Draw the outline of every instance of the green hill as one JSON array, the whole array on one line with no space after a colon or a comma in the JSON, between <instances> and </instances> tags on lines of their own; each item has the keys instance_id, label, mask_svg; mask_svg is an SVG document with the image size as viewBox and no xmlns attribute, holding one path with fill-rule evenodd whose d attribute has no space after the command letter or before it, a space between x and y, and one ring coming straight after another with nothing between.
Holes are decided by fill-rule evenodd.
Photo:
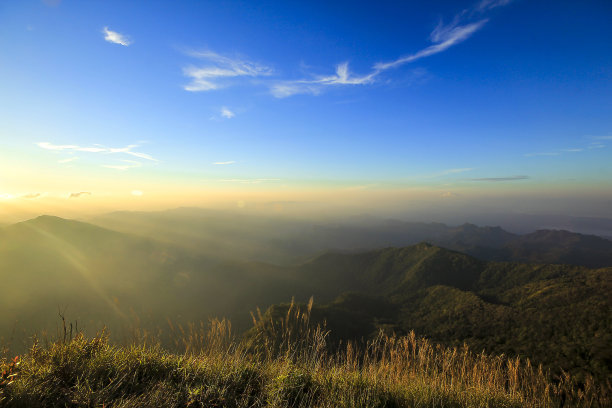
<instances>
[{"instance_id":1,"label":"green hill","mask_svg":"<svg viewBox=\"0 0 612 408\"><path fill-rule=\"evenodd\" d=\"M612 344L610 302L612 268L592 269L579 266L486 262L465 254L424 243L402 248L386 248L354 253L326 253L298 266L277 266L261 262L245 261L239 252L230 260L207 256L204 252L134 234L123 233L85 223L53 217L41 217L0 229L0 279L8 283L0 301L4 317L0 323L0 337L13 348L33 334L45 330L55 333L58 309L92 334L106 324L117 339L167 330L170 322L176 330L190 322L206 321L213 316L231 317L237 331L246 329L250 320L249 312L274 305L269 311L270 315L283 314L287 307L281 304L292 297L303 303L313 295L316 301L312 316L318 322L326 321L331 330L330 341L371 338L379 329L404 335L411 330L449 346L467 343L476 350L531 358L558 373L562 369L579 378L591 373L601 380L610 376L612 356L608 345Z\"/></svg>"},{"instance_id":2,"label":"green hill","mask_svg":"<svg viewBox=\"0 0 612 408\"><path fill-rule=\"evenodd\" d=\"M320 322L326 321L332 332L338 334L337 339L346 338L358 339L372 337L379 329L402 334L411 330L445 344L458 346L465 342L476 350L528 357L559 373L562 368L578 378L593 374L601 380L607 379L612 370L612 356L609 346L612 342L611 319L612 268L594 270L575 266L483 262L466 255L425 244L404 248L392 248L353 255L343 254L326 254L301 267L299 273L313 287L312 291L324 304L315 305L312 316ZM278 305L268 310L271 316L284 314L288 306ZM332 288L336 289L336 300L330 302L334 297Z\"/></svg>"}]
</instances>

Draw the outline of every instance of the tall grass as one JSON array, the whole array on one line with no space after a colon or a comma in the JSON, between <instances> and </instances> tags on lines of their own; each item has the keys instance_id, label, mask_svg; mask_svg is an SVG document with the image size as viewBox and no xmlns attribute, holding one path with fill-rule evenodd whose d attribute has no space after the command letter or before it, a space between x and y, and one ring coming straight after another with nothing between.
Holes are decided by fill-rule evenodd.
<instances>
[{"instance_id":1,"label":"tall grass","mask_svg":"<svg viewBox=\"0 0 612 408\"><path fill-rule=\"evenodd\" d=\"M42 348L35 342L30 351L17 360L3 359L2 370L11 372L10 382L0 383L0 405L6 407L358 407L507 407L610 406L609 389L590 382L578 389L567 376L552 383L540 367L533 367L529 361L473 353L467 348L445 348L412 334L402 337L380 334L374 339L362 345L347 343L330 348L327 328L310 324L311 303L302 309L292 304L285 317L275 319L259 312L253 316L254 328L246 338L237 338L232 334L230 321L213 319L208 326L194 325L173 328L181 353L170 353L149 337L125 346L112 345L104 333L90 339L78 334L73 338L62 337Z\"/></svg>"}]
</instances>

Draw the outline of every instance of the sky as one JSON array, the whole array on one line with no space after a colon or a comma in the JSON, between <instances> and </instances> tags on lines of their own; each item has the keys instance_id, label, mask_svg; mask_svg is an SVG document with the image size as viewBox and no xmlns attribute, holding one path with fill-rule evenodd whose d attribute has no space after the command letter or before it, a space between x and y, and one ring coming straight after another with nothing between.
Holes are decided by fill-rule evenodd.
<instances>
[{"instance_id":1,"label":"sky","mask_svg":"<svg viewBox=\"0 0 612 408\"><path fill-rule=\"evenodd\" d=\"M324 1L133 1L5 0L0 3L0 221L12 214L64 213L227 203L238 208L273 203L314 203L381 212L434 207L446 212L472 209L612 217L612 3L608 1L534 1L525 0L328 2Z\"/></svg>"}]
</instances>

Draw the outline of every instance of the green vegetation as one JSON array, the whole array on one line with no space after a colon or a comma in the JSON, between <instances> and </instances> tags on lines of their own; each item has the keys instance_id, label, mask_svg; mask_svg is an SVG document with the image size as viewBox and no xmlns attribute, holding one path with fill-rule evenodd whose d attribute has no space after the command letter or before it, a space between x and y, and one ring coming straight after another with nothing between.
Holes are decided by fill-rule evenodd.
<instances>
[{"instance_id":1,"label":"green vegetation","mask_svg":"<svg viewBox=\"0 0 612 408\"><path fill-rule=\"evenodd\" d=\"M208 333L193 330L183 335L184 352L175 355L155 344L140 343L122 347L110 344L105 334L88 339L79 334L74 339L66 338L41 348L36 342L21 359L2 361L2 368L10 380L0 382L0 404L4 407L315 407L535 407L578 406L604 407L610 404L608 391L588 382L584 388L578 390L567 377L556 383L550 382L544 372L525 361L472 353L466 348L444 348L412 334L402 337L379 335L362 347L350 343L331 349L327 343L327 331L310 324L311 302L304 313L291 304L285 316L275 320L264 317L257 318L252 336L242 340L232 337L228 321L212 321Z\"/></svg>"},{"instance_id":2,"label":"green vegetation","mask_svg":"<svg viewBox=\"0 0 612 408\"><path fill-rule=\"evenodd\" d=\"M612 318L610 296L612 292L612 268L596 269L563 265L538 265L483 262L463 254L426 244L403 248L392 248L355 254L328 254L304 266L301 274L311 276L314 296L328 303L315 307L312 316L320 322L327 321L333 335L338 334L338 339L371 338L380 328L390 333L405 334L412 330L418 334L449 346L460 346L465 342L473 349L490 353L526 357L543 364L557 376L565 370L581 381L591 374L599 381L606 381L612 373ZM277 305L268 310L271 315L283 315L287 306ZM332 295L330 287L337 291Z\"/></svg>"},{"instance_id":3,"label":"green vegetation","mask_svg":"<svg viewBox=\"0 0 612 408\"><path fill-rule=\"evenodd\" d=\"M317 301L309 318L331 330L325 341L330 354L350 341L362 348L382 331L387 335L407 336L412 331L446 347L461 348L465 342L473 351L530 360L541 365L555 382L569 374L572 382L584 388L591 382L602 388L612 373L612 315L611 310L612 268L592 269L581 266L488 262L426 243L400 248L388 248L350 253L327 253L298 265L280 266L246 260L253 253L236 250L231 261L208 255L219 247L196 249L201 242L197 230L192 249L170 233L167 242L115 231L85 223L46 216L0 229L0 278L7 283L0 299L0 345L16 355L26 352L32 333L55 333L58 310L79 323L79 330L91 338L106 325L111 333L110 344L137 344L145 332L164 348L178 352L177 339L201 338L201 330L187 324L222 315L232 320L236 334L249 330L249 311L262 307L265 317L274 320L286 315L290 306L281 303L292 297L304 304L312 295ZM472 235L473 226L459 227L464 245L476 245L468 236L489 235L496 246L506 241L508 235L499 229L485 229ZM538 233L538 246L554 238L561 248L567 243L566 234ZM222 222L215 222L221 239L230 239L245 226L237 226L232 234L224 235ZM255 248L268 249L270 235L265 235ZM276 236L279 240L298 230L281 229ZM181 213L185 233L192 215ZM363 230L356 229L354 243L361 243ZM338 226L337 237L347 236L348 231ZM313 229L311 238L319 237L323 232ZM249 331L248 338L253 339L259 328ZM372 242L386 237L385 229ZM275 225L263 221L259 229ZM398 240L406 238L393 228ZM447 228L433 223L431 229ZM174 331L165 331L170 321ZM164 223L169 232L173 222ZM247 235L240 245L253 238ZM290 239L283 244L291 248Z\"/></svg>"}]
</instances>

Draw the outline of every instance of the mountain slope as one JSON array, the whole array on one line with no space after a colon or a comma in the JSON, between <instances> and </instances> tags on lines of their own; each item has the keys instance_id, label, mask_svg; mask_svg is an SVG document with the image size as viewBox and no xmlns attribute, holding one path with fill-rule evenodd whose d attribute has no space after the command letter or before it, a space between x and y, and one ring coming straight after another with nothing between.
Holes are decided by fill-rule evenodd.
<instances>
[{"instance_id":1,"label":"mountain slope","mask_svg":"<svg viewBox=\"0 0 612 408\"><path fill-rule=\"evenodd\" d=\"M612 241L597 237L563 231L546 230L526 235L512 234L499 227L480 227L473 224L465 224L453 227L438 223L409 222L396 220L381 220L370 217L352 218L320 222L278 216L274 217L241 212L207 210L195 208L180 208L158 212L124 212L112 213L97 217L92 220L94 224L122 232L135 233L204 254L209 258L222 259L235 259L238 253L242 260L270 262L277 264L299 264L312 257L330 250L360 252L388 247L403 247L425 241L436 245L466 253L485 260L545 263L562 263L595 267L612 266Z\"/></svg>"},{"instance_id":2,"label":"mountain slope","mask_svg":"<svg viewBox=\"0 0 612 408\"><path fill-rule=\"evenodd\" d=\"M561 367L579 375L585 370L603 378L610 373L611 316L610 301L612 268L594 270L578 266L529 264L481 261L469 255L423 243L408 247L380 249L357 253L327 253L298 266L277 266L259 262L241 261L238 253L231 262L210 258L195 250L57 217L41 217L0 229L0 278L7 288L0 299L3 316L0 326L0 337L9 337L15 326L22 331L24 338L41 329L54 330L58 309L68 307L66 316L93 331L105 324L111 327L111 332L125 336L132 332L121 329L128 327L152 330L167 326L167 320L177 323L206 320L214 315L231 317L238 331L248 325L249 311L286 301L292 297L303 302L314 295L316 303L312 317L327 321L337 339L367 337L381 328L401 333L412 330L452 346L467 342L474 347L492 352L528 356L554 369ZM284 305L270 309L282 314Z\"/></svg>"},{"instance_id":3,"label":"mountain slope","mask_svg":"<svg viewBox=\"0 0 612 408\"><path fill-rule=\"evenodd\" d=\"M580 378L590 373L603 381L612 371L612 355L608 346L612 343L612 310L609 295L612 291L612 268L592 269L578 266L483 262L466 255L425 244L404 248L394 248L357 254L326 254L301 267L299 271L306 282L309 278L320 291L312 290L320 303L313 308L313 318L326 322L336 340L350 338L357 339L371 337L380 329L405 334L411 330L448 345L459 346L465 342L476 350L528 357L556 372L561 368ZM283 316L288 306L277 305L268 310L269 316ZM339 296L334 299L332 287Z\"/></svg>"},{"instance_id":4,"label":"mountain slope","mask_svg":"<svg viewBox=\"0 0 612 408\"><path fill-rule=\"evenodd\" d=\"M0 299L3 318L0 322L0 337L8 338L16 330L16 336L26 337L39 330L55 330L58 312L65 309L67 317L94 331L105 325L112 327L118 336L124 327L141 326L140 329L152 330L167 325L167 319L177 322L206 320L210 317L234 314L239 311L247 318L249 311L265 297L274 303L286 298L287 288L291 279L283 270L266 265L263 269L255 264L223 263L188 250L134 235L116 232L86 223L54 217L44 216L0 229L0 279L7 289Z\"/></svg>"}]
</instances>

